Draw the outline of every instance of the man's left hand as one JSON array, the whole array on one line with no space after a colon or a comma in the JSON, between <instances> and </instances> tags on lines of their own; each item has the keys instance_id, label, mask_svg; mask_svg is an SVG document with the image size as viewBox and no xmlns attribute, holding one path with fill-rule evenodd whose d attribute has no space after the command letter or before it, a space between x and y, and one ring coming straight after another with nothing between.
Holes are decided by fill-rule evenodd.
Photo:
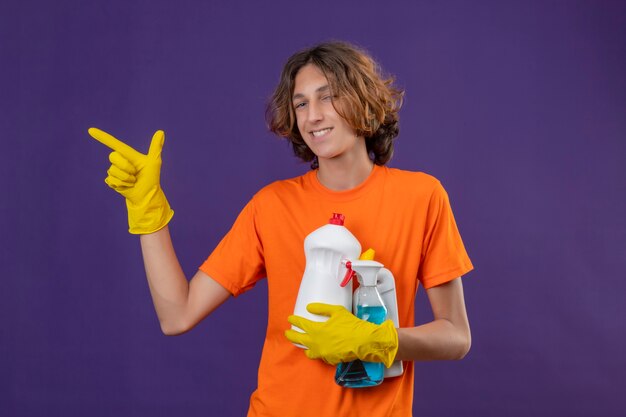
<instances>
[{"instance_id":1,"label":"man's left hand","mask_svg":"<svg viewBox=\"0 0 626 417\"><path fill-rule=\"evenodd\" d=\"M388 320L379 325L365 321L356 317L342 306L319 303L312 303L307 306L307 310L311 313L330 317L326 322L315 322L299 316L291 315L288 319L289 323L303 330L304 333L289 329L284 334L291 342L306 346L305 354L311 359L321 359L328 364L335 365L341 362L348 362L358 359L369 362L383 362L387 368L392 365L398 349L398 335L392 321Z\"/></svg>"}]
</instances>

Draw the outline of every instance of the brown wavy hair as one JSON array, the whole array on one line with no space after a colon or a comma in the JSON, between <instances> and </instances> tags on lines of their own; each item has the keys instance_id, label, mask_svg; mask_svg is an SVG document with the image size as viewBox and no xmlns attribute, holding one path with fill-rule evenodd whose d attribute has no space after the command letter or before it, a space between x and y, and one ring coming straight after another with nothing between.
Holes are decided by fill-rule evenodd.
<instances>
[{"instance_id":1,"label":"brown wavy hair","mask_svg":"<svg viewBox=\"0 0 626 417\"><path fill-rule=\"evenodd\" d=\"M383 165L389 161L393 154L393 143L399 132L398 123L399 117L398 113L402 103L403 91L393 86L394 78L384 76L380 67L367 52L349 43L335 41L323 43L296 53L290 57L284 67L278 84L267 106L266 118L270 131L289 140L296 156L306 162L312 162L311 169L318 168L316 156L306 144L297 126L295 112L292 101L296 74L301 68L308 64L316 65L326 76L333 96L341 98L341 105L337 106L334 99L333 104L338 114L356 131L357 135L365 138L368 153L375 164Z\"/></svg>"}]
</instances>

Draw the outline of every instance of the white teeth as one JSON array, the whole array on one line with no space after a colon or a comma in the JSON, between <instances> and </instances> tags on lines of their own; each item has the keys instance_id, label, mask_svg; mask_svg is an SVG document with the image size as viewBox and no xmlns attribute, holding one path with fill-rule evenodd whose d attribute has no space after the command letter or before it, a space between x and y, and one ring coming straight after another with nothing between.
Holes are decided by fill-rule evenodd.
<instances>
[{"instance_id":1,"label":"white teeth","mask_svg":"<svg viewBox=\"0 0 626 417\"><path fill-rule=\"evenodd\" d=\"M329 128L325 128L327 129L318 130L320 131L316 131L310 132L316 137L318 137L323 135L329 132L330 132L331 129Z\"/></svg>"}]
</instances>

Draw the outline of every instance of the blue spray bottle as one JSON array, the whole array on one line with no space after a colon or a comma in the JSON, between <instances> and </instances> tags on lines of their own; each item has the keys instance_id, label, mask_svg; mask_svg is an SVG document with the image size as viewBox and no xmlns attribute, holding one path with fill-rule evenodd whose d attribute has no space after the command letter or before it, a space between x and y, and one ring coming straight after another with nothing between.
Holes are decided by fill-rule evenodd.
<instances>
[{"instance_id":1,"label":"blue spray bottle","mask_svg":"<svg viewBox=\"0 0 626 417\"><path fill-rule=\"evenodd\" d=\"M354 314L359 318L377 324L382 324L387 318L387 309L377 289L377 274L384 265L372 260L374 251L370 249L357 261L352 261L350 267L354 272L360 284L354 295ZM356 388L363 387L370 387L378 385L383 381L385 373L384 363L370 362L364 362L359 359L348 363L341 363L337 366L335 380L340 386Z\"/></svg>"}]
</instances>

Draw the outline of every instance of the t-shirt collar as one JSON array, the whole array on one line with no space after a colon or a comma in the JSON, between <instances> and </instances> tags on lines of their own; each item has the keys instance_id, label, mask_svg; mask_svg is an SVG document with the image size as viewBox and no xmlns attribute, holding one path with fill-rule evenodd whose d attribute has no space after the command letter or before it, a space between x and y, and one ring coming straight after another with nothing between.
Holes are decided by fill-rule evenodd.
<instances>
[{"instance_id":1,"label":"t-shirt collar","mask_svg":"<svg viewBox=\"0 0 626 417\"><path fill-rule=\"evenodd\" d=\"M377 182L382 180L386 170L386 168L378 165L374 165L372 170L366 179L362 183L351 189L339 191L332 190L324 186L317 177L317 170L312 170L305 174L305 180L307 184L313 188L316 192L321 194L325 197L337 201L347 201L356 199L369 192Z\"/></svg>"}]
</instances>

